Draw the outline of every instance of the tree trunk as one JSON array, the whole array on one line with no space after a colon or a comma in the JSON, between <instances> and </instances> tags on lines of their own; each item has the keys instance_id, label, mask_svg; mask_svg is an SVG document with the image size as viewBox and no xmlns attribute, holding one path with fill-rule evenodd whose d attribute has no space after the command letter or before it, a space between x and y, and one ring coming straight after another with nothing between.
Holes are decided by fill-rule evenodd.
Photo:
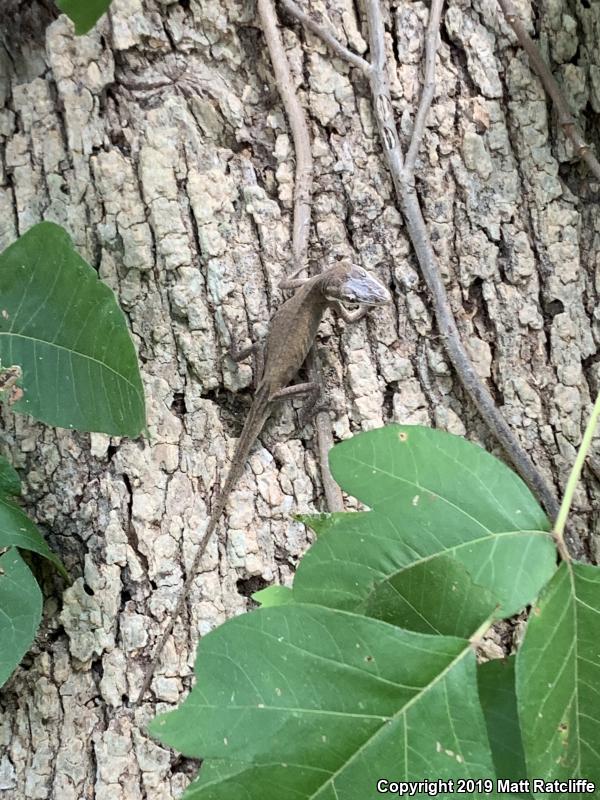
<instances>
[{"instance_id":1,"label":"tree trunk","mask_svg":"<svg viewBox=\"0 0 600 800\"><path fill-rule=\"evenodd\" d=\"M3 410L4 450L24 478L27 506L76 580L66 592L51 571L44 573L45 617L38 640L0 696L0 789L4 800L166 800L180 795L196 766L157 745L144 734L155 703L132 709L145 667L203 532L218 481L222 482L251 397L251 369L226 358L231 336L243 344L260 337L283 296L277 285L289 267L294 152L253 4L212 0L113 0L111 10L88 36L77 38L50 2L9 1L0 32L0 245L4 247L42 218L62 224L119 298L138 348L147 395L149 438L132 441L53 430ZM503 412L536 463L561 492L598 386L598 191L557 126L549 103L492 0L450 0L445 10L437 68L438 84L417 169L418 191L462 336ZM383 162L364 77L328 53L322 43L280 15L285 45L310 122L316 168L311 253L319 259L347 254L393 286L394 304L351 328L328 315L319 338L336 438L392 421L427 424L470 437L502 456L449 366ZM189 686L197 637L247 608L251 592L273 582L287 583L311 536L290 514L324 508L311 426L297 430L295 408L284 407L255 450L205 558L185 615L164 655L153 688L163 711L177 703ZM574 0L546 0L532 26L595 150L600 92L600 4ZM426 4L401 0L387 14L392 91L403 134L409 134L421 83ZM575 529L594 547L600 454L596 446L585 484L576 495ZM329 18L349 47L365 53L364 30L351 1L310 7ZM531 22L531 3L522 0L519 11Z\"/></svg>"}]
</instances>

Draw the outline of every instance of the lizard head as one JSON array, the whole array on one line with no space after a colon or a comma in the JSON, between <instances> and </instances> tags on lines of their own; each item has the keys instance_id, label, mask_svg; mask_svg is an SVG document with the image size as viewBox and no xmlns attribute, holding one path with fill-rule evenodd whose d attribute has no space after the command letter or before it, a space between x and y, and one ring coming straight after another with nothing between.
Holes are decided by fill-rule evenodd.
<instances>
[{"instance_id":1,"label":"lizard head","mask_svg":"<svg viewBox=\"0 0 600 800\"><path fill-rule=\"evenodd\" d=\"M391 301L391 295L384 285L367 270L348 261L342 261L327 270L324 291L324 295L328 301L352 305L377 306L385 304Z\"/></svg>"}]
</instances>

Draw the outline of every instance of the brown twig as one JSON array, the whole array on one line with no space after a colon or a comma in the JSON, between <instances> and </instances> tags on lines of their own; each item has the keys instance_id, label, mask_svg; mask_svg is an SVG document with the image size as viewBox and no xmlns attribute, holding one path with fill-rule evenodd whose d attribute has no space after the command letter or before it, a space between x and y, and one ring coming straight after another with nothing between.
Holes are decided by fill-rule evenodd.
<instances>
[{"instance_id":1,"label":"brown twig","mask_svg":"<svg viewBox=\"0 0 600 800\"><path fill-rule=\"evenodd\" d=\"M513 30L520 45L527 54L531 66L538 76L545 90L552 100L558 113L559 123L574 146L578 157L585 161L596 178L600 179L600 164L581 134L564 96L549 67L543 59L537 45L530 37L516 12L511 0L497 0L506 20Z\"/></svg>"},{"instance_id":2,"label":"brown twig","mask_svg":"<svg viewBox=\"0 0 600 800\"><path fill-rule=\"evenodd\" d=\"M304 111L294 90L292 77L278 26L276 13L271 0L258 0L258 10L265 39L273 67L276 82L290 126L294 143L296 162L292 232L292 251L295 271L307 263L307 258L311 212L313 172L313 161L308 127ZM315 420L321 477L328 508L331 512L343 511L343 496L329 469L328 454L333 446L330 417L326 411L318 411ZM307 361L309 381L323 385L321 368L313 348L310 352Z\"/></svg>"},{"instance_id":3,"label":"brown twig","mask_svg":"<svg viewBox=\"0 0 600 800\"><path fill-rule=\"evenodd\" d=\"M275 76L275 80L287 115L294 143L296 159L292 245L295 269L306 262L310 224L313 171L313 161L310 143L310 137L303 110L299 102L293 86L293 80L279 30L275 10L271 2L259 0L258 9L264 36L267 44Z\"/></svg>"},{"instance_id":4,"label":"brown twig","mask_svg":"<svg viewBox=\"0 0 600 800\"><path fill-rule=\"evenodd\" d=\"M282 6L291 14L299 20L302 24L325 42L335 54L352 65L359 68L367 75L371 68L370 63L350 50L338 41L333 32L325 26L318 23L308 15L292 0L281 0Z\"/></svg>"},{"instance_id":5,"label":"brown twig","mask_svg":"<svg viewBox=\"0 0 600 800\"><path fill-rule=\"evenodd\" d=\"M443 0L432 0L426 39L425 85L419 104L406 160L403 153L395 120L388 80L385 47L385 31L379 0L365 0L370 52L369 78L373 109L385 156L410 238L431 296L438 328L446 351L465 389L515 468L540 499L552 519L556 517L559 506L552 489L533 463L497 407L492 397L477 373L462 343L441 275L440 269L427 229L415 188L414 167L417 153L423 134L428 110L432 100L435 77L435 60ZM281 0L285 8L300 20L293 0ZM318 25L310 29L318 34Z\"/></svg>"},{"instance_id":6,"label":"brown twig","mask_svg":"<svg viewBox=\"0 0 600 800\"><path fill-rule=\"evenodd\" d=\"M437 53L440 23L444 0L433 0L431 5L427 30L425 36L425 60L424 81L422 93L414 124L405 162L405 172L414 173L417 155L422 141L426 121L435 91L435 62Z\"/></svg>"}]
</instances>

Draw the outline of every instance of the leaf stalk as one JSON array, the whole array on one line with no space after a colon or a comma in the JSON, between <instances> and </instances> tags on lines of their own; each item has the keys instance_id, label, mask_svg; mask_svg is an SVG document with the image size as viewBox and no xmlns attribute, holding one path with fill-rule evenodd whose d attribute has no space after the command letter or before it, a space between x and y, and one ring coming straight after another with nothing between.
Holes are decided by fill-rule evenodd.
<instances>
[{"instance_id":1,"label":"leaf stalk","mask_svg":"<svg viewBox=\"0 0 600 800\"><path fill-rule=\"evenodd\" d=\"M585 460L589 451L600 414L600 392L597 397L585 430L575 461L568 479L563 498L554 526L553 533L562 560L569 562L571 558L565 542L564 533L566 523L573 499L575 490L579 480Z\"/></svg>"}]
</instances>

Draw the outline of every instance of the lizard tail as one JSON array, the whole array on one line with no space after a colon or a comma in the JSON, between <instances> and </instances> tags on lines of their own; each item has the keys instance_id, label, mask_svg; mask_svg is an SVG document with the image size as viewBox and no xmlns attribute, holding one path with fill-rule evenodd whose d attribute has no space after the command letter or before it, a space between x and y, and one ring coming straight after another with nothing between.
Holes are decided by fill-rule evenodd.
<instances>
[{"instance_id":1,"label":"lizard tail","mask_svg":"<svg viewBox=\"0 0 600 800\"><path fill-rule=\"evenodd\" d=\"M243 473L251 450L262 430L270 413L268 406L268 399L257 392L247 416L239 439L237 443L229 471L211 514L207 527L200 546L202 546L204 539L211 536L217 524L225 509L229 496ZM192 578L197 569L191 569Z\"/></svg>"},{"instance_id":2,"label":"lizard tail","mask_svg":"<svg viewBox=\"0 0 600 800\"><path fill-rule=\"evenodd\" d=\"M225 508L229 496L244 470L248 456L270 413L267 390L259 388L256 393L235 450L232 463L208 522L207 527L200 541L175 608L161 636L145 675L137 701L137 705L141 702L149 687L160 656L178 618L182 612L190 589L209 541Z\"/></svg>"}]
</instances>

